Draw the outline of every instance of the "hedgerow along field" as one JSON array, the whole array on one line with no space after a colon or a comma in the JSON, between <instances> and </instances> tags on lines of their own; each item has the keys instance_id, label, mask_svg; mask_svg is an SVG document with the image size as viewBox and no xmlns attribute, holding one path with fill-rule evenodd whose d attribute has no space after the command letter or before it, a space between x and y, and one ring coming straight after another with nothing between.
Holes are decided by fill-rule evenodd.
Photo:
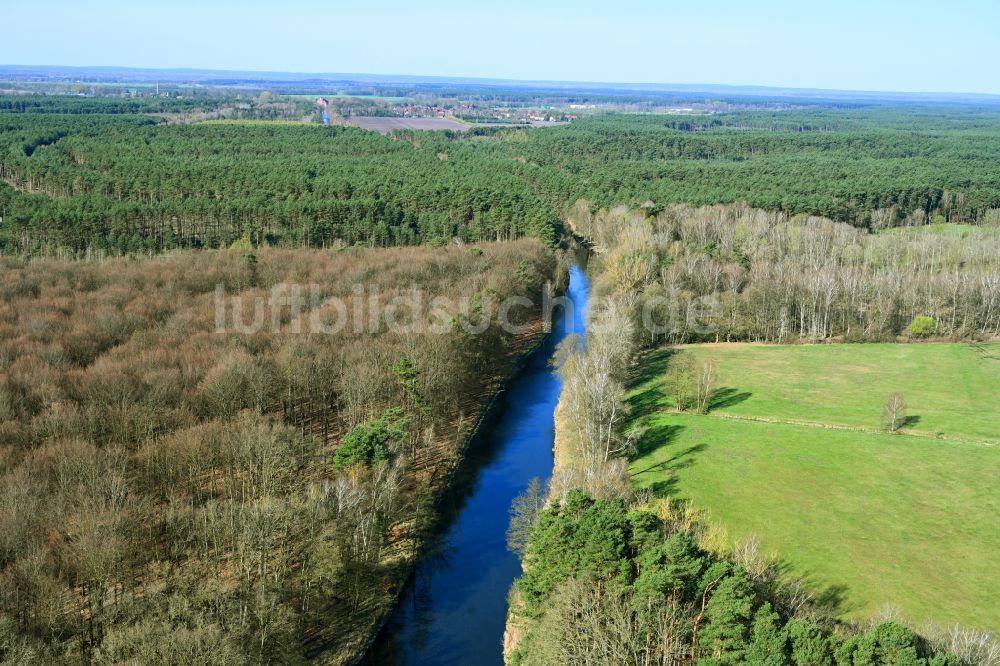
<instances>
[{"instance_id":1,"label":"hedgerow along field","mask_svg":"<svg viewBox=\"0 0 1000 666\"><path fill-rule=\"evenodd\" d=\"M840 616L861 620L893 607L914 623L931 622L1000 629L1000 568L995 557L1000 548L1000 498L995 484L1000 475L1000 428L995 409L1000 402L1000 345L922 344L917 345L703 345L656 351L645 357L629 397L634 424L645 428L630 468L636 485L689 500L727 530L734 543L753 536L793 574L804 576ZM715 360L718 378L713 403L706 415L676 413L664 375L673 353ZM898 435L879 432L882 405L890 391L902 391L908 404L908 423Z\"/></svg>"}]
</instances>

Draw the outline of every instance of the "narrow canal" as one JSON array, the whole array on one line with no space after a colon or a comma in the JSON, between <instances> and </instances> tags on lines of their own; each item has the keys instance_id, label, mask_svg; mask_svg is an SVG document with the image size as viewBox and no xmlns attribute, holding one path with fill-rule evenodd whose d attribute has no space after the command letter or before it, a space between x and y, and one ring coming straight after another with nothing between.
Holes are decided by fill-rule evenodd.
<instances>
[{"instance_id":1,"label":"narrow canal","mask_svg":"<svg viewBox=\"0 0 1000 666\"><path fill-rule=\"evenodd\" d=\"M521 571L517 557L508 551L505 538L511 503L535 477L545 481L552 473L553 415L562 385L548 364L557 344L570 334L583 334L589 286L582 268L572 266L567 296L573 306L557 314L549 339L531 358L503 395L490 424L471 446L462 470L441 509L446 526L419 565L412 582L369 653L368 664L407 665L502 664L502 643L509 587Z\"/></svg>"}]
</instances>

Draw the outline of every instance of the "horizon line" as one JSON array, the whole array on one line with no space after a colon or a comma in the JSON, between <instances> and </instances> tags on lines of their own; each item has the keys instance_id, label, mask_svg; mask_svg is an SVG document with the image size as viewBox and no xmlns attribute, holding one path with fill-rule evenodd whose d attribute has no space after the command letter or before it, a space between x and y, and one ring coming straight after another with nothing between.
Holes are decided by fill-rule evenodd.
<instances>
[{"instance_id":1,"label":"horizon line","mask_svg":"<svg viewBox=\"0 0 1000 666\"><path fill-rule=\"evenodd\" d=\"M308 72L284 70L237 69L202 67L155 67L116 65L65 65L0 63L0 70L21 68L25 69L103 70L144 73L219 75L224 74L257 75L265 81L267 76L288 76L303 77L302 80L325 79L352 82L377 83L415 83L419 82L499 84L513 86L533 85L607 87L617 87L625 90L657 92L724 92L717 89L729 89L730 94L740 94L738 90L777 93L803 93L812 94L914 96L983 98L1000 100L1000 93L963 91L899 90L844 88L804 87L746 83L741 84L700 82L696 83L662 82L567 80L553 79L529 79L480 76L359 72Z\"/></svg>"}]
</instances>

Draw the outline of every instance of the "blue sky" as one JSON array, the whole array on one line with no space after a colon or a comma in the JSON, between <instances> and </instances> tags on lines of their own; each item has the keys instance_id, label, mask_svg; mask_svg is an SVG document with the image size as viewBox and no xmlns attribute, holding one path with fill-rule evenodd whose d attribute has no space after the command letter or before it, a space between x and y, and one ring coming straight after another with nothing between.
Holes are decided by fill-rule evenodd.
<instances>
[{"instance_id":1,"label":"blue sky","mask_svg":"<svg viewBox=\"0 0 1000 666\"><path fill-rule=\"evenodd\" d=\"M0 0L0 64L106 65L312 72L349 72L587 81L736 84L871 90L1000 93L1000 3L996 0L951 0L946 2L883 0L816 2L783 0L643 1L541 0L536 2L456 0L338 2L309 0L165 0L161 2L125 2L117 0Z\"/></svg>"}]
</instances>

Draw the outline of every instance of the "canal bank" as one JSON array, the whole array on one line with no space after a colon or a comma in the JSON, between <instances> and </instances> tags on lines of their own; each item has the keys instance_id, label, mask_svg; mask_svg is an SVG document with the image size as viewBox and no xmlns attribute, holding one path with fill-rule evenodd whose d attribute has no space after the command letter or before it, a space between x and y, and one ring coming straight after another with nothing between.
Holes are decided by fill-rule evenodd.
<instances>
[{"instance_id":1,"label":"canal bank","mask_svg":"<svg viewBox=\"0 0 1000 666\"><path fill-rule=\"evenodd\" d=\"M545 481L553 470L554 415L562 384L548 364L558 344L570 334L583 334L589 287L583 268L573 265L566 295L569 305L556 319L552 333L527 360L523 369L500 396L489 424L477 437L441 505L442 530L427 549L398 605L368 652L368 664L502 664L508 589L520 572L520 560L506 548L506 533L511 503L535 478Z\"/></svg>"}]
</instances>

